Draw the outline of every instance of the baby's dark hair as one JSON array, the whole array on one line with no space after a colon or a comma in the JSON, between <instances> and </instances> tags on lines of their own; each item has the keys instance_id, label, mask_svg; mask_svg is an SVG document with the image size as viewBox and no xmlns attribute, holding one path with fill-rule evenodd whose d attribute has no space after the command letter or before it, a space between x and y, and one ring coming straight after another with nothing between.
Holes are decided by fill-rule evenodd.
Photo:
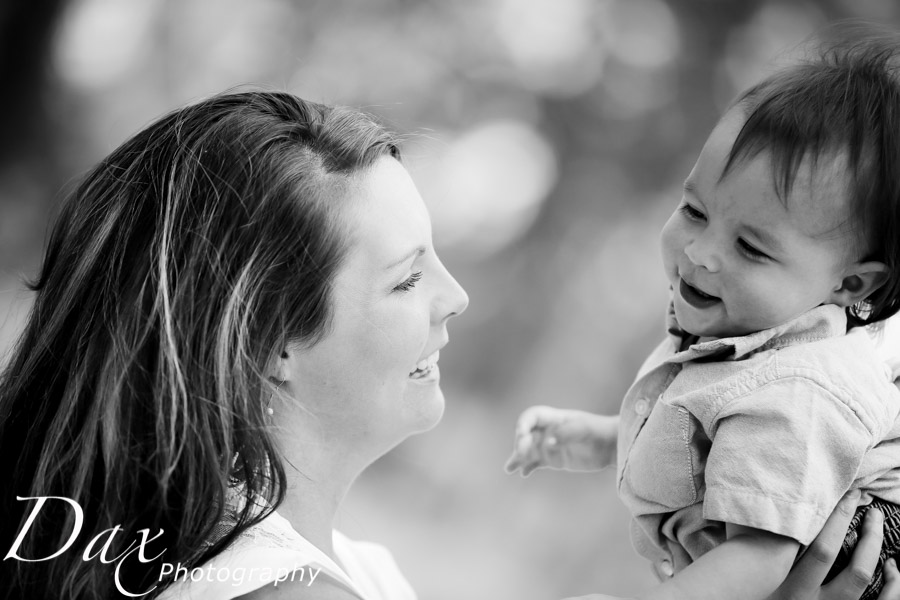
<instances>
[{"instance_id":1,"label":"baby's dark hair","mask_svg":"<svg viewBox=\"0 0 900 600\"><path fill-rule=\"evenodd\" d=\"M884 262L888 269L887 281L862 302L847 309L849 326L869 325L886 319L900 310L900 70L900 34L875 25L854 21L832 25L818 36L811 58L781 70L743 93L734 104L746 114L746 120L732 147L722 177L736 166L755 157L764 150L770 151L775 188L782 201L786 202L803 159L809 159L814 167L818 159L845 154L850 197L853 208L850 220L859 233L865 253L860 259Z\"/></svg>"}]
</instances>

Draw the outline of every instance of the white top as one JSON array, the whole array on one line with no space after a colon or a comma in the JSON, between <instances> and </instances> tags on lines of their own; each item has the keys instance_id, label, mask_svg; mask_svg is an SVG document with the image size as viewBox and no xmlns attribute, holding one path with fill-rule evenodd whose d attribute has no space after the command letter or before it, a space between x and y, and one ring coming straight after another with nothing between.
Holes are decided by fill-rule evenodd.
<instances>
[{"instance_id":1,"label":"white top","mask_svg":"<svg viewBox=\"0 0 900 600\"><path fill-rule=\"evenodd\" d=\"M294 530L287 520L274 512L261 522L245 531L223 552L201 567L177 570L178 565L163 565L164 574L177 577L175 582L160 595L159 600L229 600L267 585L274 585L277 580L313 586L328 578L339 583L363 600L416 600L416 596L411 586L401 573L389 551L381 545L350 540L338 531L333 531L333 546L335 554L343 568Z\"/></svg>"}]
</instances>

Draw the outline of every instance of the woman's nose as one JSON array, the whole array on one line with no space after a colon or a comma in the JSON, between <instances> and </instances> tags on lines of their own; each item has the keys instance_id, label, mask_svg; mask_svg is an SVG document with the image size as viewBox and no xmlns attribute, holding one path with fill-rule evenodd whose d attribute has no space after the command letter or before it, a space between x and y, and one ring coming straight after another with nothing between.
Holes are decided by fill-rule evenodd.
<instances>
[{"instance_id":1,"label":"woman's nose","mask_svg":"<svg viewBox=\"0 0 900 600\"><path fill-rule=\"evenodd\" d=\"M433 315L435 321L439 322L443 322L453 316L461 314L467 308L469 301L469 297L462 287L442 264L440 264L440 287L435 299Z\"/></svg>"},{"instance_id":2,"label":"woman's nose","mask_svg":"<svg viewBox=\"0 0 900 600\"><path fill-rule=\"evenodd\" d=\"M694 265L702 267L711 272L716 272L720 270L721 266L721 261L715 250L714 244L703 235L692 240L686 245L684 250L685 254Z\"/></svg>"}]
</instances>

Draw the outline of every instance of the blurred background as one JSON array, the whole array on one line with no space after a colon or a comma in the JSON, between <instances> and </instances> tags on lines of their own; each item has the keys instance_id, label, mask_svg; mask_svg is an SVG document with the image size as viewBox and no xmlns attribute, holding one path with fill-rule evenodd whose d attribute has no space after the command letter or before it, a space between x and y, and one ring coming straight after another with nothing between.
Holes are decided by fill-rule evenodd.
<instances>
[{"instance_id":1,"label":"blurred background","mask_svg":"<svg viewBox=\"0 0 900 600\"><path fill-rule=\"evenodd\" d=\"M539 472L528 479L503 474L517 414L528 405L543 403L613 414L641 361L660 338L667 293L657 246L657 234L680 198L680 187L713 124L735 94L771 71L805 35L829 19L858 15L900 24L900 9L894 0L752 1L748 0L2 0L0 15L0 188L0 352L7 353L31 305L21 279L36 274L49 219L64 187L133 133L164 112L228 88L245 85L287 90L309 99L358 106L374 113L407 138L404 157L432 212L437 250L472 298L469 311L450 325L451 343L441 354L446 416L436 430L408 441L367 471L352 492L338 523L346 534L387 544L423 600L482 598L549 599L592 592L634 595L654 583L648 568L630 547L627 514L616 498L613 472L585 475Z\"/></svg>"}]
</instances>

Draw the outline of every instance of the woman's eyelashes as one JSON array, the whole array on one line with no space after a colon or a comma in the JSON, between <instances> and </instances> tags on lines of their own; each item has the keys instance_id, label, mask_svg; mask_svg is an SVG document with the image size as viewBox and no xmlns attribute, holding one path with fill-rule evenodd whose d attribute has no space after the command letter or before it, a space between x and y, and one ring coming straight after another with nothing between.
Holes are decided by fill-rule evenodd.
<instances>
[{"instance_id":1,"label":"woman's eyelashes","mask_svg":"<svg viewBox=\"0 0 900 600\"><path fill-rule=\"evenodd\" d=\"M409 277L394 288L394 291L405 292L409 291L414 288L417 282L421 280L423 274L422 270L411 274Z\"/></svg>"},{"instance_id":2,"label":"woman's eyelashes","mask_svg":"<svg viewBox=\"0 0 900 600\"><path fill-rule=\"evenodd\" d=\"M703 213L694 207L687 203L683 203L679 210L685 217L692 221L696 221L700 222L705 221L706 217Z\"/></svg>"}]
</instances>

